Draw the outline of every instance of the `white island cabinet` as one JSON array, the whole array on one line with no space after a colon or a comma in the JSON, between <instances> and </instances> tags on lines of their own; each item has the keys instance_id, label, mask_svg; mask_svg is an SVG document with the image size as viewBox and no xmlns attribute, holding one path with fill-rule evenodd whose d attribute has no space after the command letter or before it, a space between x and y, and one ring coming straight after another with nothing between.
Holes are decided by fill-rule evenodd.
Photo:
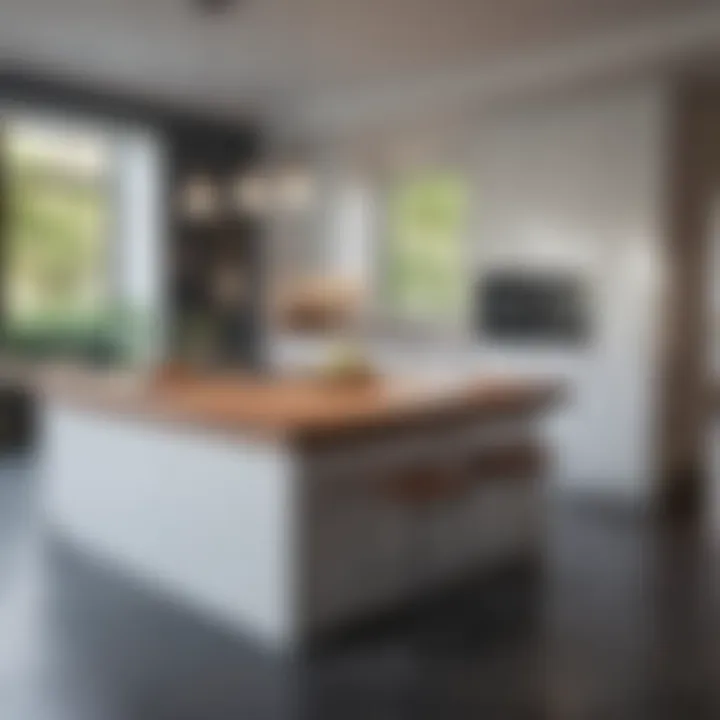
<instances>
[{"instance_id":1,"label":"white island cabinet","mask_svg":"<svg viewBox=\"0 0 720 720\"><path fill-rule=\"evenodd\" d=\"M452 392L418 386L404 393L392 385L341 389L317 384L197 380L119 392L97 379L49 388L43 398L42 466L46 517L54 533L84 552L145 583L153 591L278 651L294 650L311 637L373 613L390 609L459 575L539 549L543 522L542 461L527 449L541 447L538 427L555 396L554 389L529 383L470 385Z\"/></svg>"}]
</instances>

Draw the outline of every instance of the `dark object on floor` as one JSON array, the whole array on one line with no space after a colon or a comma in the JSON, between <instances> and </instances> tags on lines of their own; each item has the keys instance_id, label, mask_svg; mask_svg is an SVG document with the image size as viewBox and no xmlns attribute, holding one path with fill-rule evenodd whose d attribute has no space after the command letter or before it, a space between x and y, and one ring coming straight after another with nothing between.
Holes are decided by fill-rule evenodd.
<instances>
[{"instance_id":1,"label":"dark object on floor","mask_svg":"<svg viewBox=\"0 0 720 720\"><path fill-rule=\"evenodd\" d=\"M35 402L33 397L21 388L7 387L0 387L0 453L17 453L30 450L35 436Z\"/></svg>"}]
</instances>

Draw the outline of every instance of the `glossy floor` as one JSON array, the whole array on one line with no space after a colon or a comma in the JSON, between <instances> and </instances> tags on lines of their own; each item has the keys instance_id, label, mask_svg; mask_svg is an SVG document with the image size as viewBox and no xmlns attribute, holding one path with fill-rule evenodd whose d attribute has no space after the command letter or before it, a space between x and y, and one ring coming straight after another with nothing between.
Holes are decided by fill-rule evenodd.
<instances>
[{"instance_id":1,"label":"glossy floor","mask_svg":"<svg viewBox=\"0 0 720 720\"><path fill-rule=\"evenodd\" d=\"M18 463L0 468L0 719L5 720L277 720L300 718L338 720L442 718L496 718L697 720L720 717L720 558L687 529L658 529L635 517L613 516L594 508L560 500L553 506L544 570L539 577L523 572L511 573L441 600L385 627L377 627L295 663L269 659L178 608L153 598L132 583L43 536L32 464Z\"/></svg>"}]
</instances>

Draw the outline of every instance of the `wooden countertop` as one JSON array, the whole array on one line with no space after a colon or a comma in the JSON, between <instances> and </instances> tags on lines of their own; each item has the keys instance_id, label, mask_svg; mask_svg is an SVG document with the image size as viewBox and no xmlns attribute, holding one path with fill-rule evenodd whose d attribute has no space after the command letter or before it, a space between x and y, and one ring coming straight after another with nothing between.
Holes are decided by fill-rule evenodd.
<instances>
[{"instance_id":1,"label":"wooden countertop","mask_svg":"<svg viewBox=\"0 0 720 720\"><path fill-rule=\"evenodd\" d=\"M484 418L531 413L547 409L560 398L559 384L546 381L479 379L464 382L444 383L423 379L388 378L355 385L310 379L241 377L219 378L189 376L144 382L127 377L64 371L45 374L38 384L44 394L57 401L110 413L129 414L144 418L192 425L234 433L251 434L294 442L315 444L383 432L465 421L471 417Z\"/></svg>"}]
</instances>

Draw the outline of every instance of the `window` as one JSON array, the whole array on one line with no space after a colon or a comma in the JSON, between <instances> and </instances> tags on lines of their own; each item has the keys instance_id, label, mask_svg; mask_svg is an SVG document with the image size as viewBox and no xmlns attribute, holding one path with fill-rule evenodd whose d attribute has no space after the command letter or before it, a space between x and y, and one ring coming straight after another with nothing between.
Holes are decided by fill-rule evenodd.
<instances>
[{"instance_id":1,"label":"window","mask_svg":"<svg viewBox=\"0 0 720 720\"><path fill-rule=\"evenodd\" d=\"M387 209L387 236L384 275L384 303L391 314L403 318L425 321L456 322L461 319L467 295L467 288L463 239L466 225L468 206L468 186L463 177L450 172L427 172L398 182L391 192Z\"/></svg>"},{"instance_id":2,"label":"window","mask_svg":"<svg viewBox=\"0 0 720 720\"><path fill-rule=\"evenodd\" d=\"M57 358L106 363L145 361L162 353L164 336L161 324L164 306L162 252L164 233L164 167L161 141L152 129L139 126L119 126L94 119L87 120L15 113L4 120L0 137L3 214L0 341L4 352L41 359Z\"/></svg>"},{"instance_id":3,"label":"window","mask_svg":"<svg viewBox=\"0 0 720 720\"><path fill-rule=\"evenodd\" d=\"M108 244L110 207L109 148L100 138L79 132L30 123L18 122L8 125L4 134L5 183L8 207L7 239L4 275L4 307L6 327L13 331L23 331L33 327L81 326L92 322L108 308Z\"/></svg>"}]
</instances>

